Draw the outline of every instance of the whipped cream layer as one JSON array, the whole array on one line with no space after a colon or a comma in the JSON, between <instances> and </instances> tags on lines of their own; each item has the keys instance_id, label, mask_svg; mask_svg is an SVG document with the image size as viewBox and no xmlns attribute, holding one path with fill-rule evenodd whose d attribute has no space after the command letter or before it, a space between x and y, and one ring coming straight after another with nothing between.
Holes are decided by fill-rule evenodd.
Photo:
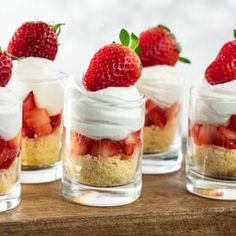
<instances>
[{"instance_id":1,"label":"whipped cream layer","mask_svg":"<svg viewBox=\"0 0 236 236\"><path fill-rule=\"evenodd\" d=\"M165 108L170 106L174 103L179 101L182 95L181 93L183 84L182 86L183 79L182 75L179 70L175 67L166 65L156 65L158 66L143 67L141 78L136 85L138 89L148 97L155 101L160 107Z\"/></svg>"},{"instance_id":2,"label":"whipped cream layer","mask_svg":"<svg viewBox=\"0 0 236 236\"><path fill-rule=\"evenodd\" d=\"M6 88L0 87L0 136L6 141L8 141L16 137L20 131L22 123L22 118L21 105L20 101L11 91Z\"/></svg>"},{"instance_id":3,"label":"whipped cream layer","mask_svg":"<svg viewBox=\"0 0 236 236\"><path fill-rule=\"evenodd\" d=\"M236 80L222 84L215 85L211 85L206 82L204 82L202 86L199 86L193 90L195 95L190 108L190 117L191 121L195 123L208 124L220 125L221 124L227 124L231 115L236 115Z\"/></svg>"},{"instance_id":4,"label":"whipped cream layer","mask_svg":"<svg viewBox=\"0 0 236 236\"><path fill-rule=\"evenodd\" d=\"M66 112L64 122L66 127L88 137L95 139L101 139L108 138L114 140L121 140L128 136L132 132L136 131L142 128L144 123L144 117L142 108L143 98L139 93L136 87L133 86L129 87L110 87L93 92L85 90L81 82L77 80L70 84L66 90L66 95L67 99L66 104Z\"/></svg>"},{"instance_id":5,"label":"whipped cream layer","mask_svg":"<svg viewBox=\"0 0 236 236\"><path fill-rule=\"evenodd\" d=\"M36 101L38 107L47 109L50 115L55 115L62 112L63 106L63 87L60 80L61 76L56 66L53 61L44 58L32 57L26 57L28 58L21 59L14 64L13 76L8 85L8 87L14 91L18 95L24 98L27 96L30 91L33 91Z\"/></svg>"}]
</instances>

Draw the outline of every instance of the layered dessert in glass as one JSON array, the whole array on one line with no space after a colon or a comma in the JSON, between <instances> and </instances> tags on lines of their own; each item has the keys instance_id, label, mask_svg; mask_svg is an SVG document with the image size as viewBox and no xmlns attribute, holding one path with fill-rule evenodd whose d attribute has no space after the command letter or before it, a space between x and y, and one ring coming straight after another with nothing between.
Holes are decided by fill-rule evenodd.
<instances>
[{"instance_id":1,"label":"layered dessert in glass","mask_svg":"<svg viewBox=\"0 0 236 236\"><path fill-rule=\"evenodd\" d=\"M53 181L61 177L60 151L61 145L62 125L63 97L64 96L62 75L60 74L54 61L56 55L55 48L57 45L57 36L52 26L42 22L29 22L24 24L17 30L8 46L8 52L19 58L14 65L13 75L8 87L21 97L23 98L23 115L21 163L22 167L22 183L37 183ZM51 36L55 40L51 41ZM41 30L44 34L40 35ZM40 41L33 41L37 39Z\"/></svg>"},{"instance_id":2,"label":"layered dessert in glass","mask_svg":"<svg viewBox=\"0 0 236 236\"><path fill-rule=\"evenodd\" d=\"M90 63L88 70L81 78L76 78L72 79L66 90L65 99L65 108L64 131L62 154L63 164L63 195L68 199L85 205L104 206L113 206L126 204L135 200L139 197L142 185L141 174L142 148L142 129L144 121L144 98L133 84L138 80L141 72L140 60L132 48L116 43L101 48L94 56ZM121 36L125 33L128 32L123 30Z\"/></svg>"},{"instance_id":3,"label":"layered dessert in glass","mask_svg":"<svg viewBox=\"0 0 236 236\"><path fill-rule=\"evenodd\" d=\"M7 57L4 53L0 51L0 212L10 209L17 206L20 201L20 162L19 158L20 154L21 130L22 122L22 115L21 102L17 96L13 94L10 90L5 87L10 78L11 70L12 66L11 59ZM5 73L9 71L7 76Z\"/></svg>"},{"instance_id":4,"label":"layered dessert in glass","mask_svg":"<svg viewBox=\"0 0 236 236\"><path fill-rule=\"evenodd\" d=\"M232 200L236 198L236 91L236 68L234 65L236 58L236 41L234 40L227 43L223 46L215 60L208 66L205 72L205 79L201 85L191 90L191 95L189 117L189 134L187 158L187 189L191 192L206 197L211 198Z\"/></svg>"},{"instance_id":5,"label":"layered dessert in glass","mask_svg":"<svg viewBox=\"0 0 236 236\"><path fill-rule=\"evenodd\" d=\"M139 38L140 42L139 46L141 50L140 58L144 67L142 71L141 79L137 84L138 89L147 96L145 116L144 137L144 159L143 172L151 174L166 173L178 170L181 166L182 157L181 146L181 140L179 123L180 119L180 113L182 101L183 85L183 76L180 67L177 63L179 61L189 63L189 60L179 56L181 49L172 32L167 27L160 25L141 33Z\"/></svg>"}]
</instances>

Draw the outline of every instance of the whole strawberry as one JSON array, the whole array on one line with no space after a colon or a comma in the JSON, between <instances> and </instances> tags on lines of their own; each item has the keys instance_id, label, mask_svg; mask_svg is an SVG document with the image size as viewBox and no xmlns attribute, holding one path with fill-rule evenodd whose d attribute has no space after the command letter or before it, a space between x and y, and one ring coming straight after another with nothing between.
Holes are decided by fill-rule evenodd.
<instances>
[{"instance_id":1,"label":"whole strawberry","mask_svg":"<svg viewBox=\"0 0 236 236\"><path fill-rule=\"evenodd\" d=\"M135 53L139 51L138 44L138 39L132 32L131 37L126 30L122 29L120 33L120 39L122 44L113 43L102 48L94 55L86 72L83 79L83 83L86 89L92 91L103 89L109 87L125 87L133 85L139 78L141 74L142 69L140 60L137 54Z\"/></svg>"},{"instance_id":2,"label":"whole strawberry","mask_svg":"<svg viewBox=\"0 0 236 236\"><path fill-rule=\"evenodd\" d=\"M185 63L190 63L190 61L186 58L180 57L179 55L181 51L181 48L174 35L168 28L162 25L158 25L158 26L150 29L141 33L139 39L139 46L141 50L140 57L141 60L144 67L156 65L167 65L174 66L177 62L178 60Z\"/></svg>"},{"instance_id":3,"label":"whole strawberry","mask_svg":"<svg viewBox=\"0 0 236 236\"><path fill-rule=\"evenodd\" d=\"M236 80L236 40L233 40L224 44L216 58L207 68L205 72L205 77L208 82L209 83L213 85L228 82L234 80ZM236 39L236 30L234 30L234 38Z\"/></svg>"},{"instance_id":4,"label":"whole strawberry","mask_svg":"<svg viewBox=\"0 0 236 236\"><path fill-rule=\"evenodd\" d=\"M8 51L12 56L20 58L21 57L31 57L29 56L46 58L50 60L54 60L56 56L58 49L58 36L60 32L60 26L63 24L57 24L53 26L43 22L27 22L20 26L14 34L9 43L8 47Z\"/></svg>"},{"instance_id":5,"label":"whole strawberry","mask_svg":"<svg viewBox=\"0 0 236 236\"><path fill-rule=\"evenodd\" d=\"M11 77L13 64L11 59L5 52L1 51L0 52L0 87L5 87L9 81Z\"/></svg>"}]
</instances>

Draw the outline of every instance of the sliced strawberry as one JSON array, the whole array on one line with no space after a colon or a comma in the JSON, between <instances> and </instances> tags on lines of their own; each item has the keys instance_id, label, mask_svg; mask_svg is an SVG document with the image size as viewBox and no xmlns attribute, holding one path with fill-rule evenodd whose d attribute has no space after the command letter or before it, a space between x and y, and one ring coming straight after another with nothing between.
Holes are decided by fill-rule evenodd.
<instances>
[{"instance_id":1,"label":"sliced strawberry","mask_svg":"<svg viewBox=\"0 0 236 236\"><path fill-rule=\"evenodd\" d=\"M17 149L14 149L8 148L7 147L3 149L1 153L0 151L0 170L2 169L6 169L10 167L10 166L17 156L18 152Z\"/></svg>"},{"instance_id":2,"label":"sliced strawberry","mask_svg":"<svg viewBox=\"0 0 236 236\"><path fill-rule=\"evenodd\" d=\"M217 128L217 129L219 132L221 134L226 138L230 140L235 140L236 142L236 132L235 132L232 130L222 125Z\"/></svg>"},{"instance_id":3,"label":"sliced strawberry","mask_svg":"<svg viewBox=\"0 0 236 236\"><path fill-rule=\"evenodd\" d=\"M236 115L231 115L229 123L229 128L232 130L236 131Z\"/></svg>"},{"instance_id":4,"label":"sliced strawberry","mask_svg":"<svg viewBox=\"0 0 236 236\"><path fill-rule=\"evenodd\" d=\"M6 144L6 141L0 137L0 152L3 152L1 151L5 148Z\"/></svg>"},{"instance_id":5,"label":"sliced strawberry","mask_svg":"<svg viewBox=\"0 0 236 236\"><path fill-rule=\"evenodd\" d=\"M91 149L94 142L94 140L82 135L75 132L72 132L71 135L71 153L74 155L84 155L89 154Z\"/></svg>"},{"instance_id":6,"label":"sliced strawberry","mask_svg":"<svg viewBox=\"0 0 236 236\"><path fill-rule=\"evenodd\" d=\"M32 129L28 128L26 124L23 122L22 133L22 137L34 138L35 133L34 132Z\"/></svg>"},{"instance_id":7,"label":"sliced strawberry","mask_svg":"<svg viewBox=\"0 0 236 236\"><path fill-rule=\"evenodd\" d=\"M102 139L104 140L96 141L93 145L91 151L91 155L94 156L101 156L105 158L108 157L112 156L123 153L121 145L119 142L107 139Z\"/></svg>"},{"instance_id":8,"label":"sliced strawberry","mask_svg":"<svg viewBox=\"0 0 236 236\"><path fill-rule=\"evenodd\" d=\"M190 135L191 135L195 144L200 145L199 135L200 131L200 130L202 126L201 124L194 124L190 131Z\"/></svg>"},{"instance_id":9,"label":"sliced strawberry","mask_svg":"<svg viewBox=\"0 0 236 236\"><path fill-rule=\"evenodd\" d=\"M146 102L146 113L147 113L156 107L156 104L150 99L149 98Z\"/></svg>"},{"instance_id":10,"label":"sliced strawberry","mask_svg":"<svg viewBox=\"0 0 236 236\"><path fill-rule=\"evenodd\" d=\"M24 121L28 127L34 129L34 128L42 126L48 123L50 123L50 120L48 112L46 109L38 108L34 108L33 110L25 112L24 115Z\"/></svg>"},{"instance_id":11,"label":"sliced strawberry","mask_svg":"<svg viewBox=\"0 0 236 236\"><path fill-rule=\"evenodd\" d=\"M166 113L167 121L170 121L177 117L177 116L179 113L180 109L180 105L178 103L174 103L174 104L170 106L170 107L166 109Z\"/></svg>"},{"instance_id":12,"label":"sliced strawberry","mask_svg":"<svg viewBox=\"0 0 236 236\"><path fill-rule=\"evenodd\" d=\"M50 134L52 131L53 130L51 125L52 124L48 123L47 124L40 126L34 128L34 131L38 138L39 137L46 136Z\"/></svg>"},{"instance_id":13,"label":"sliced strawberry","mask_svg":"<svg viewBox=\"0 0 236 236\"><path fill-rule=\"evenodd\" d=\"M50 116L51 124L52 128L54 129L58 127L61 123L62 117L60 113L59 114L52 116Z\"/></svg>"},{"instance_id":14,"label":"sliced strawberry","mask_svg":"<svg viewBox=\"0 0 236 236\"><path fill-rule=\"evenodd\" d=\"M7 142L9 148L15 149L19 149L21 141L21 132L19 132L19 133L16 137L12 139Z\"/></svg>"},{"instance_id":15,"label":"sliced strawberry","mask_svg":"<svg viewBox=\"0 0 236 236\"><path fill-rule=\"evenodd\" d=\"M215 143L216 133L216 127L212 125L202 125L199 132L199 139L200 145L210 145Z\"/></svg>"},{"instance_id":16,"label":"sliced strawberry","mask_svg":"<svg viewBox=\"0 0 236 236\"><path fill-rule=\"evenodd\" d=\"M135 144L139 145L141 141L141 130L139 130L137 131L132 133L125 138L124 141L125 144Z\"/></svg>"},{"instance_id":17,"label":"sliced strawberry","mask_svg":"<svg viewBox=\"0 0 236 236\"><path fill-rule=\"evenodd\" d=\"M166 114L165 110L156 105L156 107L146 114L145 119L146 119L145 121L145 125L147 126L156 125L160 127L161 128L163 128L166 124L167 120L166 118Z\"/></svg>"},{"instance_id":18,"label":"sliced strawberry","mask_svg":"<svg viewBox=\"0 0 236 236\"><path fill-rule=\"evenodd\" d=\"M37 107L36 106L34 95L32 91L31 91L25 99L24 98L23 105L23 110L24 112L29 111Z\"/></svg>"},{"instance_id":19,"label":"sliced strawberry","mask_svg":"<svg viewBox=\"0 0 236 236\"><path fill-rule=\"evenodd\" d=\"M123 150L124 150L124 154L127 155L131 156L133 153L135 149L135 144L125 144Z\"/></svg>"},{"instance_id":20,"label":"sliced strawberry","mask_svg":"<svg viewBox=\"0 0 236 236\"><path fill-rule=\"evenodd\" d=\"M23 117L24 121L28 128L33 130L37 136L45 136L51 133L52 129L50 122L50 118L47 110L46 109L38 108L34 108L33 110L25 112Z\"/></svg>"}]
</instances>

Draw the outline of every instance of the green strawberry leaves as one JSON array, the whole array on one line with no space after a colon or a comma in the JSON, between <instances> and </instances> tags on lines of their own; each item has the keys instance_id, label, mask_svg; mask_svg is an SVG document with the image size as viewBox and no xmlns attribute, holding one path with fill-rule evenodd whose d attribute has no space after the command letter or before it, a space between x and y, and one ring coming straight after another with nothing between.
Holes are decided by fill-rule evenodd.
<instances>
[{"instance_id":1,"label":"green strawberry leaves","mask_svg":"<svg viewBox=\"0 0 236 236\"><path fill-rule=\"evenodd\" d=\"M122 44L123 45L128 47L130 43L130 36L128 32L124 29L121 29L119 36L120 41Z\"/></svg>"},{"instance_id":2,"label":"green strawberry leaves","mask_svg":"<svg viewBox=\"0 0 236 236\"><path fill-rule=\"evenodd\" d=\"M236 30L235 28L233 34L234 32L234 39L236 39Z\"/></svg>"},{"instance_id":3,"label":"green strawberry leaves","mask_svg":"<svg viewBox=\"0 0 236 236\"><path fill-rule=\"evenodd\" d=\"M191 61L187 58L183 57L179 57L179 59L178 60L183 63L187 64L191 64Z\"/></svg>"},{"instance_id":4,"label":"green strawberry leaves","mask_svg":"<svg viewBox=\"0 0 236 236\"><path fill-rule=\"evenodd\" d=\"M133 50L138 54L141 53L141 49L138 47L139 43L139 40L137 36L133 33L129 34L127 30L123 28L123 30L122 28L119 34L119 38L122 45L128 47Z\"/></svg>"},{"instance_id":5,"label":"green strawberry leaves","mask_svg":"<svg viewBox=\"0 0 236 236\"><path fill-rule=\"evenodd\" d=\"M65 23L57 23L59 24L52 25L52 28L54 32L55 32L57 36L59 36L61 32L61 26L65 25Z\"/></svg>"}]
</instances>

